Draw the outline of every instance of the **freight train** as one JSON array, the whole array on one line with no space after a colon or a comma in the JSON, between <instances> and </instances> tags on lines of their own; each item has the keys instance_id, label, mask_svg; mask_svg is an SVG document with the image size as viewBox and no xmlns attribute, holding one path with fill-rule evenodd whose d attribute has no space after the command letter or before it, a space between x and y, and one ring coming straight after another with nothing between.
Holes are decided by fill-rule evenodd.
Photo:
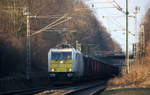
<instances>
[{"instance_id":1,"label":"freight train","mask_svg":"<svg viewBox=\"0 0 150 95\"><path fill-rule=\"evenodd\" d=\"M54 48L49 50L48 55L48 70L49 76L50 78L61 77L74 78L78 79L83 78L103 78L113 76L118 74L119 70L118 68L113 66L109 64L104 63L97 59L95 59L91 57L84 56L80 51L74 48L70 47L66 48Z\"/></svg>"}]
</instances>

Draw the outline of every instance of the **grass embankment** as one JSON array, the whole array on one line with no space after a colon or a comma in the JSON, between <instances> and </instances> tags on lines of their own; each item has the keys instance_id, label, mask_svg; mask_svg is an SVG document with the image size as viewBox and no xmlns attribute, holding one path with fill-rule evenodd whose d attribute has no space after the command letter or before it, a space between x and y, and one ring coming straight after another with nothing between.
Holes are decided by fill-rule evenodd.
<instances>
[{"instance_id":1,"label":"grass embankment","mask_svg":"<svg viewBox=\"0 0 150 95\"><path fill-rule=\"evenodd\" d=\"M145 57L144 62L143 64L138 63L140 64L136 64L136 63L131 65L130 68L130 72L123 75L124 76L117 77L109 81L108 84L109 86L113 86L108 88L108 89L112 89L127 88L133 88L142 87L147 88L145 87L150 87L150 58L146 58Z\"/></svg>"}]
</instances>

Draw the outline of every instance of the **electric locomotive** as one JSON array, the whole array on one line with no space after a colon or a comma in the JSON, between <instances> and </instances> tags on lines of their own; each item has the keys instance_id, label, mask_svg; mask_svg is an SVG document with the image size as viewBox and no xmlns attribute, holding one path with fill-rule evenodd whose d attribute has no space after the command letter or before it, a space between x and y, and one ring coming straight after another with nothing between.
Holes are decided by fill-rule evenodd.
<instances>
[{"instance_id":1,"label":"electric locomotive","mask_svg":"<svg viewBox=\"0 0 150 95\"><path fill-rule=\"evenodd\" d=\"M49 77L81 77L83 74L83 56L81 52L76 49L72 48L68 47L70 48L58 48L50 49L49 53L48 54L48 67Z\"/></svg>"}]
</instances>

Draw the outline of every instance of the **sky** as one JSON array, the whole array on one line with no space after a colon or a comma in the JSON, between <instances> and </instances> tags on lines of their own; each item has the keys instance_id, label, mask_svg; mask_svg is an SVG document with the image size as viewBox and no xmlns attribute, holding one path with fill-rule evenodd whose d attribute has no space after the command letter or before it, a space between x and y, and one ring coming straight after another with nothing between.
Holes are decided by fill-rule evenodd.
<instances>
[{"instance_id":1,"label":"sky","mask_svg":"<svg viewBox=\"0 0 150 95\"><path fill-rule=\"evenodd\" d=\"M100 22L106 27L108 31L111 35L112 38L119 43L123 50L124 52L125 50L125 45L126 47L125 40L126 42L125 31L125 14L113 6L117 4L111 1L115 1L125 12L126 0L84 0L87 5L91 8ZM139 32L140 28L140 23L141 23L144 16L148 8L149 8L150 0L128 0L129 2L129 12L131 16L129 18L129 50L131 53L132 49L132 44L137 42L138 37L136 36L138 35L136 31L136 28ZM136 5L139 9L137 15L137 24L134 22L136 21L134 17L135 17L134 11L135 13L135 9Z\"/></svg>"}]
</instances>

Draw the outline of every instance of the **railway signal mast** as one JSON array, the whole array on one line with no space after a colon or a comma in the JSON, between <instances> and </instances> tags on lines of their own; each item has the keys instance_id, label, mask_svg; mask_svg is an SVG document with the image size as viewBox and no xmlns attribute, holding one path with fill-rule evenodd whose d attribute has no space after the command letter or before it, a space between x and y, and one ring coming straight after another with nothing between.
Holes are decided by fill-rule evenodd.
<instances>
[{"instance_id":1,"label":"railway signal mast","mask_svg":"<svg viewBox=\"0 0 150 95\"><path fill-rule=\"evenodd\" d=\"M26 79L30 80L28 79L30 79L31 67L31 41L30 28L30 22L29 18L30 20L29 8L25 7L24 10L24 15L26 15L27 19L27 23L26 21L27 25L27 36L26 34L27 38L26 42L27 40L27 58L26 71Z\"/></svg>"},{"instance_id":2,"label":"railway signal mast","mask_svg":"<svg viewBox=\"0 0 150 95\"><path fill-rule=\"evenodd\" d=\"M129 56L128 43L128 33L129 35L128 30L128 17L129 13L128 8L128 0L126 0L126 57L125 61L127 66L127 73L129 73L129 68L130 70L129 65Z\"/></svg>"},{"instance_id":3,"label":"railway signal mast","mask_svg":"<svg viewBox=\"0 0 150 95\"><path fill-rule=\"evenodd\" d=\"M142 23L141 28L141 32L140 45L140 56L141 62L143 65L143 56L145 56L145 36L144 25Z\"/></svg>"},{"instance_id":4,"label":"railway signal mast","mask_svg":"<svg viewBox=\"0 0 150 95\"><path fill-rule=\"evenodd\" d=\"M130 70L129 64L130 66L129 61L129 48L128 41L129 43L128 39L129 41L129 35L128 22L129 15L128 6L128 0L126 0L126 11L122 11L124 10L119 6L120 5L116 3L115 0L113 0L114 3L113 4L117 9L126 15L126 39L125 44L126 42L126 46L125 50L126 48L125 62L127 66L127 70L126 68L127 72L128 74L129 72L129 68Z\"/></svg>"}]
</instances>

